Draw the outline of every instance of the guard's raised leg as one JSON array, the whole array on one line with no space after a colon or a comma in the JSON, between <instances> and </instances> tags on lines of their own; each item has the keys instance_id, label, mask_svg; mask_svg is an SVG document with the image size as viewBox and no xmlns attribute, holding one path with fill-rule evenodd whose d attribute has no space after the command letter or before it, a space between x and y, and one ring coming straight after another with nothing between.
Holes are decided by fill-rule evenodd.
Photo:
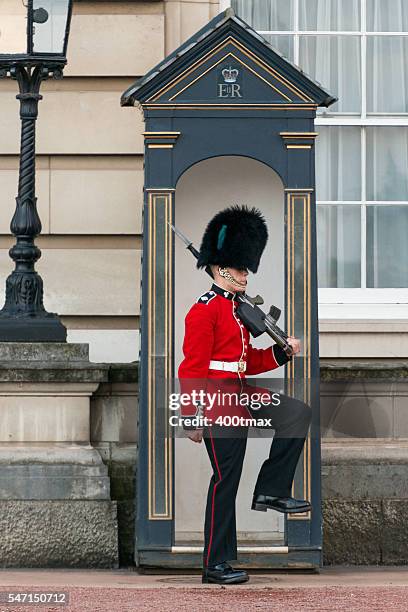
<instances>
[{"instance_id":1,"label":"guard's raised leg","mask_svg":"<svg viewBox=\"0 0 408 612\"><path fill-rule=\"evenodd\" d=\"M311 407L301 401L281 394L281 403L277 406L270 405L260 408L256 413L258 418L269 418L275 431L275 435L271 445L269 456L264 462L260 470L254 490L252 509L265 511L269 508L286 513L304 512L311 509L310 503L306 500L299 500L291 497L291 489L297 464L302 451L307 433L311 420Z\"/></svg>"}]
</instances>

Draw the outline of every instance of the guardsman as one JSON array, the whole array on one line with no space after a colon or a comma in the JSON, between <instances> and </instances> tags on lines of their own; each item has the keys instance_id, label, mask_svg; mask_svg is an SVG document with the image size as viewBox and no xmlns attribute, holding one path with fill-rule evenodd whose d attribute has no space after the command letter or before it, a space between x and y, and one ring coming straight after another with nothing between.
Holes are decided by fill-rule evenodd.
<instances>
[{"instance_id":1,"label":"guardsman","mask_svg":"<svg viewBox=\"0 0 408 612\"><path fill-rule=\"evenodd\" d=\"M265 349L257 349L251 345L248 331L238 316L236 294L246 290L248 271L256 272L268 237L266 222L258 209L235 205L221 211L209 222L202 239L197 267L211 266L214 282L209 290L198 298L186 315L183 348L184 358L179 366L178 375L182 392L190 393L191 401L182 406L181 411L188 437L195 442L204 440L213 471L208 490L204 527L203 581L221 584L234 584L246 582L249 578L246 571L234 569L228 562L237 559L237 547L235 503L247 442L248 425L272 427L275 431L269 455L261 467L254 489L252 509L262 511L273 509L285 513L305 512L311 509L309 501L291 497L291 488L297 463L303 447L311 419L311 408L299 400L250 386L244 376L267 372L283 365L292 358L277 343ZM300 351L300 340L289 336L293 356ZM261 404L250 401L240 403L242 396L260 398L259 390L263 392ZM211 394L215 400L209 404L206 400Z\"/></svg>"}]
</instances>

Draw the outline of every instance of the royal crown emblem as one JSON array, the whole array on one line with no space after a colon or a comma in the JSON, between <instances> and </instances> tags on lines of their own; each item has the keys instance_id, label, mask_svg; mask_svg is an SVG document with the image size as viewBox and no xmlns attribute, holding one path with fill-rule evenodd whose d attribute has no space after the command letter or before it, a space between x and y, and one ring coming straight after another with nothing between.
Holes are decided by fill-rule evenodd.
<instances>
[{"instance_id":1,"label":"royal crown emblem","mask_svg":"<svg viewBox=\"0 0 408 612\"><path fill-rule=\"evenodd\" d=\"M222 75L226 83L235 83L237 79L239 72L239 70L230 66L228 68L224 68L222 71Z\"/></svg>"}]
</instances>

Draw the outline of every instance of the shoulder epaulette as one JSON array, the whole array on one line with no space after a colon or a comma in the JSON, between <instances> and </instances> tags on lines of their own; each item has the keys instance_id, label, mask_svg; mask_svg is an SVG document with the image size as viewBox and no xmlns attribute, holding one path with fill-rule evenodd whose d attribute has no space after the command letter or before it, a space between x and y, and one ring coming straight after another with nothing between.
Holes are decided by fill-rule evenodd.
<instances>
[{"instance_id":1,"label":"shoulder epaulette","mask_svg":"<svg viewBox=\"0 0 408 612\"><path fill-rule=\"evenodd\" d=\"M200 296L196 301L196 303L203 303L208 304L211 300L215 298L217 294L214 291L210 290Z\"/></svg>"}]
</instances>

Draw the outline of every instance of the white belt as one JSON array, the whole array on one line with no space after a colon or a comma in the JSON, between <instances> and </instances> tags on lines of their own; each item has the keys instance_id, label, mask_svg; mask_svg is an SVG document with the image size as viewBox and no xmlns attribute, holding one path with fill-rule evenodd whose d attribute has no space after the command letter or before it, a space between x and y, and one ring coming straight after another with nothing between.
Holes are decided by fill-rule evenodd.
<instances>
[{"instance_id":1,"label":"white belt","mask_svg":"<svg viewBox=\"0 0 408 612\"><path fill-rule=\"evenodd\" d=\"M209 366L210 369L214 369L235 372L244 372L246 369L246 361L242 360L235 362L227 362L223 361L211 360Z\"/></svg>"}]
</instances>

